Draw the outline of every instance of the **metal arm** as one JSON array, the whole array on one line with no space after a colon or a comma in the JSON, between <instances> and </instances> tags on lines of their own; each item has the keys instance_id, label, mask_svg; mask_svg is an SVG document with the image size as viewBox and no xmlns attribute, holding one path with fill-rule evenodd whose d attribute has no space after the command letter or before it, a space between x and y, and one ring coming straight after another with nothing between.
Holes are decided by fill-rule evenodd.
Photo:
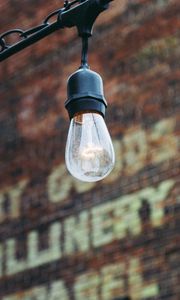
<instances>
[{"instance_id":1,"label":"metal arm","mask_svg":"<svg viewBox=\"0 0 180 300\"><path fill-rule=\"evenodd\" d=\"M0 47L1 45L0 54L0 61L4 60L25 48L33 44L54 32L59 29L66 27L72 27L76 26L78 31L79 36L84 37L88 37L92 35L92 31L93 25L98 15L103 11L108 8L108 3L114 0L75 0L71 2L65 1L64 7L54 12L47 16L43 23L33 28L24 31L20 29L14 29L6 32L0 35ZM6 37L12 34L18 34L20 39L17 43L10 45L6 42ZM53 15L57 15L57 20L50 24L49 20Z\"/></svg>"}]
</instances>

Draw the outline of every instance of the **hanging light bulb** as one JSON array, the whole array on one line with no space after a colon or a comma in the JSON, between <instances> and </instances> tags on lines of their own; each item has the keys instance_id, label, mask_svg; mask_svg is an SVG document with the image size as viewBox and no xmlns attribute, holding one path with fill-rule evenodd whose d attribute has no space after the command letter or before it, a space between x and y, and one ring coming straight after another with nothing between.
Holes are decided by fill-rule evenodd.
<instances>
[{"instance_id":1,"label":"hanging light bulb","mask_svg":"<svg viewBox=\"0 0 180 300\"><path fill-rule=\"evenodd\" d=\"M114 152L111 140L106 126L104 120L102 116L96 113L88 113L87 112L80 114L76 115L71 121L67 140L66 149L66 164L69 171L72 175L80 180L90 182L97 181L102 179L108 175L112 169L114 165Z\"/></svg>"},{"instance_id":2,"label":"hanging light bulb","mask_svg":"<svg viewBox=\"0 0 180 300\"><path fill-rule=\"evenodd\" d=\"M68 135L66 147L65 157L67 168L72 175L81 181L94 182L102 179L108 175L113 168L115 159L113 147L110 136L104 121L105 110L107 105L103 93L103 86L101 77L96 73L90 70L86 67L83 67L71 75L68 81L68 99L65 105L68 111L71 120Z\"/></svg>"}]
</instances>

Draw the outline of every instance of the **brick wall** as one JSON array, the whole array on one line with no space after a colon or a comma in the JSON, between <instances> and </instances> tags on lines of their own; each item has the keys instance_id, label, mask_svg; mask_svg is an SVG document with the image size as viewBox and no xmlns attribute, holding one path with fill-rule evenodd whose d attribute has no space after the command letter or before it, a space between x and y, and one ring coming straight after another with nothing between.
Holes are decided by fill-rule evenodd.
<instances>
[{"instance_id":1,"label":"brick wall","mask_svg":"<svg viewBox=\"0 0 180 300\"><path fill-rule=\"evenodd\" d=\"M81 44L75 29L67 29L55 33L29 48L1 63L0 76L0 234L0 300L114 300L127 295L134 300L166 299L171 300L179 300L180 290L178 280L179 273L178 208L178 177L179 173L178 154L178 102L180 95L179 84L180 38L179 34L180 26L179 15L180 5L178 0L115 0L108 11L104 12L97 21L90 44L90 64L92 69L100 73L104 79L105 93L109 104L107 112L106 121L113 140L116 153L116 164L112 173L103 181L96 183L82 183L72 178L67 172L64 161L64 151L69 121L64 107L67 77L79 67ZM17 27L26 28L39 24L48 13L62 6L63 1L0 0L1 18L1 32Z\"/></svg>"}]
</instances>

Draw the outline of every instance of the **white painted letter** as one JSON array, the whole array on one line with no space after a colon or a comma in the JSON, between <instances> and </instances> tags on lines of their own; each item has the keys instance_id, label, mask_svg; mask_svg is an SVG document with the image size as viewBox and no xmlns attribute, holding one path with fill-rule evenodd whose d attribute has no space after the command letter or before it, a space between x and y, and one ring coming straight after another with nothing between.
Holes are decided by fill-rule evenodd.
<instances>
[{"instance_id":1,"label":"white painted letter","mask_svg":"<svg viewBox=\"0 0 180 300\"><path fill-rule=\"evenodd\" d=\"M73 252L80 251L86 251L89 249L90 245L90 240L89 219L89 215L87 211L83 211L78 217L70 217L65 220L64 225L65 238L64 243L64 250L65 254L72 254Z\"/></svg>"}]
</instances>

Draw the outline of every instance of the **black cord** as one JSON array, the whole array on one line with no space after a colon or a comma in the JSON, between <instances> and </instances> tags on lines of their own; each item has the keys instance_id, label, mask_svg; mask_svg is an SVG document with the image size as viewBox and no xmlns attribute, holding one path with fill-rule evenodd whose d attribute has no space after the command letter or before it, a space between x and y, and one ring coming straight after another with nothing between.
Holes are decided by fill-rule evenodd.
<instances>
[{"instance_id":1,"label":"black cord","mask_svg":"<svg viewBox=\"0 0 180 300\"><path fill-rule=\"evenodd\" d=\"M83 38L82 36L82 48L81 63L81 67L89 68L88 61L88 36L84 36Z\"/></svg>"}]
</instances>

